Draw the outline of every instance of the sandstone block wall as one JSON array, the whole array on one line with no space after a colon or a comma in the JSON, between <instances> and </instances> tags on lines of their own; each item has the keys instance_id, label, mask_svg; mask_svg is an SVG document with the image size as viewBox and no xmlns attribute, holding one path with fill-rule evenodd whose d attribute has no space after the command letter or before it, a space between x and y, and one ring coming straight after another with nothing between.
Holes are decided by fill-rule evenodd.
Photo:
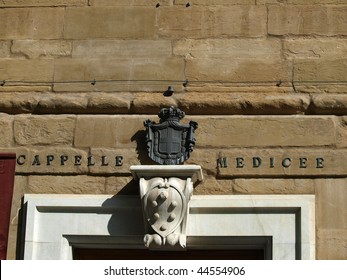
<instances>
[{"instance_id":1,"label":"sandstone block wall","mask_svg":"<svg viewBox=\"0 0 347 280\"><path fill-rule=\"evenodd\" d=\"M347 171L345 166L347 139L347 0L341 0L143 0L26 0L2 0L0 6L0 152L16 152L18 158L8 258L16 258L16 235L21 198L24 193L137 194L137 185L131 178L129 167L134 164L152 164L146 157L143 121L147 119L157 120L156 115L161 107L177 106L187 113L185 121L192 119L198 121L197 144L189 163L203 166L205 181L194 189L196 194L316 194L317 259L347 259L347 223L346 219ZM264 163L257 169L235 171L236 157L243 157L247 168L252 165L252 157L261 157ZM229 160L228 168L220 168L216 159L225 157ZM290 157L293 164L284 171L280 161ZM276 164L273 170L269 168L269 157L273 157ZM317 169L317 165L324 156L325 169ZM166 92L168 86L174 86L174 93Z\"/></svg>"}]
</instances>

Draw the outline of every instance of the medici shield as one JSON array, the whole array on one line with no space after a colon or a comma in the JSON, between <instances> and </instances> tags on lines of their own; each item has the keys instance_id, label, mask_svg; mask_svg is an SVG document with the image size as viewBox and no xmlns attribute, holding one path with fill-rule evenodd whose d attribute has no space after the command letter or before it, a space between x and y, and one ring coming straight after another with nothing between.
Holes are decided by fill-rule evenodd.
<instances>
[{"instance_id":1,"label":"medici shield","mask_svg":"<svg viewBox=\"0 0 347 280\"><path fill-rule=\"evenodd\" d=\"M194 133L198 125L195 121L190 121L188 126L181 124L180 121L186 114L178 108L171 107L161 109L158 115L160 118L160 123L158 124L147 119L144 123L147 130L146 141L148 154L151 159L159 164L168 165L176 165L181 164L189 158L190 154L193 150L196 141Z\"/></svg>"}]
</instances>

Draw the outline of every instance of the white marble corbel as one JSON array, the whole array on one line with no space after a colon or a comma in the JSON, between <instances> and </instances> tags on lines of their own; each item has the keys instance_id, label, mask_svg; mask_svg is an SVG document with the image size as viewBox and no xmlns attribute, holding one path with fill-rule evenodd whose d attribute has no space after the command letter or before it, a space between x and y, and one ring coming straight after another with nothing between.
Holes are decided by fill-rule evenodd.
<instances>
[{"instance_id":1,"label":"white marble corbel","mask_svg":"<svg viewBox=\"0 0 347 280\"><path fill-rule=\"evenodd\" d=\"M153 248L165 248L169 247L186 248L186 232L189 209L189 202L193 192L193 186L194 182L202 180L202 174L201 167L196 165L180 165L154 166L132 166L131 171L135 179L140 181L140 194L145 222L145 230L144 243L146 247Z\"/></svg>"}]
</instances>

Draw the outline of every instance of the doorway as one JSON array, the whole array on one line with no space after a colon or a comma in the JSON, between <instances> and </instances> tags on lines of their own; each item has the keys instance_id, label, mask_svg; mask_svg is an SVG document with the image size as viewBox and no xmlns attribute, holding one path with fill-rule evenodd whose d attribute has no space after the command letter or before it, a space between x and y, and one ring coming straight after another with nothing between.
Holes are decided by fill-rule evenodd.
<instances>
[{"instance_id":1,"label":"doorway","mask_svg":"<svg viewBox=\"0 0 347 280\"><path fill-rule=\"evenodd\" d=\"M265 260L265 253L263 249L229 250L198 250L176 251L153 251L142 249L101 249L75 248L73 254L73 259L76 260L159 260L157 259L164 260Z\"/></svg>"}]
</instances>

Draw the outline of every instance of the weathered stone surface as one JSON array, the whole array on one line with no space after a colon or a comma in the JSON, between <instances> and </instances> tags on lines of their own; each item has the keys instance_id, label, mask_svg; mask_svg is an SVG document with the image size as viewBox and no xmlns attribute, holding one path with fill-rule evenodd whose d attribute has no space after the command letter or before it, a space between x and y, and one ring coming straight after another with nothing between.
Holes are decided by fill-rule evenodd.
<instances>
[{"instance_id":1,"label":"weathered stone surface","mask_svg":"<svg viewBox=\"0 0 347 280\"><path fill-rule=\"evenodd\" d=\"M81 175L79 176L29 176L28 189L27 188L28 193L61 194L103 194L105 186L105 177L100 177Z\"/></svg>"},{"instance_id":2,"label":"weathered stone surface","mask_svg":"<svg viewBox=\"0 0 347 280\"><path fill-rule=\"evenodd\" d=\"M141 83L144 88L144 82L155 84L156 81L167 80L185 80L184 71L184 60L180 58L156 59L149 60L147 59L121 59L61 59L56 62L54 76L56 82L87 81L86 85L91 86L89 82L96 80L96 87L101 87L98 81L114 81L113 87L117 87L118 83L130 85L134 82L145 81Z\"/></svg>"},{"instance_id":3,"label":"weathered stone surface","mask_svg":"<svg viewBox=\"0 0 347 280\"><path fill-rule=\"evenodd\" d=\"M191 114L212 115L252 114L298 114L306 112L310 104L310 98L308 95L296 94L291 95L271 94L260 94L234 93L201 93L187 92L182 98L178 100L178 107L187 113Z\"/></svg>"},{"instance_id":4,"label":"weathered stone surface","mask_svg":"<svg viewBox=\"0 0 347 280\"><path fill-rule=\"evenodd\" d=\"M257 194L314 194L315 191L314 188L313 180L309 179L236 179L232 181L233 191L238 194L250 194L248 195Z\"/></svg>"},{"instance_id":5,"label":"weathered stone surface","mask_svg":"<svg viewBox=\"0 0 347 280\"><path fill-rule=\"evenodd\" d=\"M315 178L324 176L328 177L343 176L347 175L347 168L344 163L347 155L347 150L343 149L336 150L324 149L292 149L238 149L220 150L216 158L222 159L218 164L218 175L223 178L233 178L257 177L261 178L266 177L296 177Z\"/></svg>"},{"instance_id":6,"label":"weathered stone surface","mask_svg":"<svg viewBox=\"0 0 347 280\"><path fill-rule=\"evenodd\" d=\"M139 195L139 182L134 180L131 176L126 177L124 176L114 176L110 177L107 177L106 180L105 194L122 195Z\"/></svg>"},{"instance_id":7,"label":"weathered stone surface","mask_svg":"<svg viewBox=\"0 0 347 280\"><path fill-rule=\"evenodd\" d=\"M325 82L320 83L308 82L297 82L293 81L293 88L295 88L295 92L300 93L308 93L315 94L320 93L324 94L328 93L330 94L334 94L338 93L339 94L343 94L347 93L347 85L344 81L338 82ZM334 115L334 112L330 113Z\"/></svg>"},{"instance_id":8,"label":"weathered stone surface","mask_svg":"<svg viewBox=\"0 0 347 280\"><path fill-rule=\"evenodd\" d=\"M0 75L1 79L8 83L14 82L15 83L36 82L47 83L53 81L53 75L54 63L52 59L37 60L33 60L13 59L7 58L9 59L0 59Z\"/></svg>"},{"instance_id":9,"label":"weathered stone surface","mask_svg":"<svg viewBox=\"0 0 347 280\"><path fill-rule=\"evenodd\" d=\"M333 59L338 57L342 58L347 56L347 39L331 38L324 38L304 39L296 38L294 39L287 39L283 41L283 48L284 56L288 59L305 59L309 58L326 59Z\"/></svg>"},{"instance_id":10,"label":"weathered stone surface","mask_svg":"<svg viewBox=\"0 0 347 280\"><path fill-rule=\"evenodd\" d=\"M26 6L24 7L33 6L41 6L39 7L46 6L55 6L53 7L60 6L77 6L86 5L88 4L88 0L2 0L0 3L0 7L19 7Z\"/></svg>"},{"instance_id":11,"label":"weathered stone surface","mask_svg":"<svg viewBox=\"0 0 347 280\"><path fill-rule=\"evenodd\" d=\"M338 118L337 129L336 127L337 133L337 147L342 148L343 148L347 147L347 117L345 116Z\"/></svg>"},{"instance_id":12,"label":"weathered stone surface","mask_svg":"<svg viewBox=\"0 0 347 280\"><path fill-rule=\"evenodd\" d=\"M227 58L210 59L206 58L207 59L191 59L187 60L187 74L188 80L203 82L227 82L250 83L248 84L263 82L287 81L291 80L292 73L291 66L287 63L281 60L251 59L241 59L239 60Z\"/></svg>"},{"instance_id":13,"label":"weathered stone surface","mask_svg":"<svg viewBox=\"0 0 347 280\"><path fill-rule=\"evenodd\" d=\"M177 103L175 99L171 97L166 97L161 93L154 93L150 94L146 93L138 93L140 94L136 94L132 103L132 107L131 108L132 112L136 113L141 114L141 113L156 114L159 112L160 108L173 106L177 107Z\"/></svg>"},{"instance_id":14,"label":"weathered stone surface","mask_svg":"<svg viewBox=\"0 0 347 280\"><path fill-rule=\"evenodd\" d=\"M0 39L57 39L62 38L64 19L64 8L24 8L20 9L16 8L8 8L4 9L0 9Z\"/></svg>"},{"instance_id":15,"label":"weathered stone surface","mask_svg":"<svg viewBox=\"0 0 347 280\"><path fill-rule=\"evenodd\" d=\"M134 39L150 39L154 38L155 30L155 9L151 7L132 7L125 6L121 7L95 7L92 9L88 7L74 8L66 8L65 19L64 38L69 39L80 39L103 38Z\"/></svg>"},{"instance_id":16,"label":"weathered stone surface","mask_svg":"<svg viewBox=\"0 0 347 280\"><path fill-rule=\"evenodd\" d=\"M346 18L347 6L334 6L312 5L268 5L268 33L271 35L287 35L291 34L296 35L323 35L327 36L340 35L347 35L347 25Z\"/></svg>"},{"instance_id":17,"label":"weathered stone surface","mask_svg":"<svg viewBox=\"0 0 347 280\"><path fill-rule=\"evenodd\" d=\"M128 113L130 108L130 104L133 97L125 93L124 93L120 95L120 96L112 94L107 94L89 95L88 104L88 109L87 111L91 113L100 113L105 114L112 113L110 114Z\"/></svg>"},{"instance_id":18,"label":"weathered stone surface","mask_svg":"<svg viewBox=\"0 0 347 280\"><path fill-rule=\"evenodd\" d=\"M205 174L204 173L204 178L203 182L200 182L194 189L194 195L225 195L232 194L233 192L233 188L232 181L230 180L217 179L213 176L209 176Z\"/></svg>"},{"instance_id":19,"label":"weathered stone surface","mask_svg":"<svg viewBox=\"0 0 347 280\"><path fill-rule=\"evenodd\" d=\"M347 115L347 94L318 94L312 96L312 105L311 110L316 114L328 114L343 115Z\"/></svg>"},{"instance_id":20,"label":"weathered stone surface","mask_svg":"<svg viewBox=\"0 0 347 280\"><path fill-rule=\"evenodd\" d=\"M174 3L176 5L187 5L187 3L190 3L190 5L209 5L207 6L214 5L243 5L254 4L255 1L253 0L194 0L190 1L184 0L175 0Z\"/></svg>"},{"instance_id":21,"label":"weathered stone surface","mask_svg":"<svg viewBox=\"0 0 347 280\"><path fill-rule=\"evenodd\" d=\"M109 148L136 147L136 142L132 142L134 138L139 131L144 131L143 121L150 117L145 115L140 117L138 116L128 116L78 116L76 124L75 137L74 145L77 147L104 147Z\"/></svg>"},{"instance_id":22,"label":"weathered stone surface","mask_svg":"<svg viewBox=\"0 0 347 280\"><path fill-rule=\"evenodd\" d=\"M15 83L6 83L6 80L4 86L0 86L0 92L3 93L17 93L21 92L25 93L30 92L49 92L52 90L52 86L48 84L46 85L35 85L37 84L29 85L23 85L25 86L19 85L12 85ZM21 84L20 82L16 84Z\"/></svg>"},{"instance_id":23,"label":"weathered stone surface","mask_svg":"<svg viewBox=\"0 0 347 280\"><path fill-rule=\"evenodd\" d=\"M322 180L315 180L316 206L316 227L319 229L347 229L347 183L345 179L326 179Z\"/></svg>"},{"instance_id":24,"label":"weathered stone surface","mask_svg":"<svg viewBox=\"0 0 347 280\"><path fill-rule=\"evenodd\" d=\"M99 58L136 58L145 58L172 57L172 50L171 41L167 40L81 40L73 42L73 47L72 58L84 58L88 57Z\"/></svg>"},{"instance_id":25,"label":"weathered stone surface","mask_svg":"<svg viewBox=\"0 0 347 280\"><path fill-rule=\"evenodd\" d=\"M300 117L278 116L274 117L268 116L233 116L227 117L218 116L211 118L197 116L193 119L199 123L199 128L196 133L197 140L197 145L200 147L228 148L237 146L250 147L257 147L266 146L270 147L277 146L324 146L336 144L336 136L334 118L330 117Z\"/></svg>"},{"instance_id":26,"label":"weathered stone surface","mask_svg":"<svg viewBox=\"0 0 347 280\"><path fill-rule=\"evenodd\" d=\"M285 0L286 5L287 4L303 5L322 4L347 4L347 0L304 0L306 1L300 0ZM282 4L284 1L282 0L256 0L257 4Z\"/></svg>"},{"instance_id":27,"label":"weathered stone surface","mask_svg":"<svg viewBox=\"0 0 347 280\"><path fill-rule=\"evenodd\" d=\"M12 117L5 114L0 114L0 128L1 126L0 133L0 146L7 147L12 145L13 141L13 131L12 129L13 119Z\"/></svg>"},{"instance_id":28,"label":"weathered stone surface","mask_svg":"<svg viewBox=\"0 0 347 280\"><path fill-rule=\"evenodd\" d=\"M341 58L342 59L328 60L314 60L312 59L296 61L294 64L294 82L310 82L314 84L318 84L324 82L332 82L347 81L347 59Z\"/></svg>"},{"instance_id":29,"label":"weathered stone surface","mask_svg":"<svg viewBox=\"0 0 347 280\"><path fill-rule=\"evenodd\" d=\"M0 58L6 58L10 56L10 41L0 41Z\"/></svg>"},{"instance_id":30,"label":"weathered stone surface","mask_svg":"<svg viewBox=\"0 0 347 280\"><path fill-rule=\"evenodd\" d=\"M316 218L317 238L316 236L317 259L335 259L333 260L341 259L345 260L347 257L347 212L346 208L347 200L347 196L346 179L323 179L321 180L315 180L316 204Z\"/></svg>"},{"instance_id":31,"label":"weathered stone surface","mask_svg":"<svg viewBox=\"0 0 347 280\"><path fill-rule=\"evenodd\" d=\"M57 113L61 114L72 113L83 113L87 111L87 106L88 102L87 98L84 94L64 96L52 94L47 94L42 96L38 102L37 105L33 111L36 113Z\"/></svg>"},{"instance_id":32,"label":"weathered stone surface","mask_svg":"<svg viewBox=\"0 0 347 280\"><path fill-rule=\"evenodd\" d=\"M66 115L67 116L30 116L20 115L15 117L14 122L14 137L17 144L22 145L43 145L50 144L48 145L63 144L72 144L75 126L75 117Z\"/></svg>"},{"instance_id":33,"label":"weathered stone surface","mask_svg":"<svg viewBox=\"0 0 347 280\"><path fill-rule=\"evenodd\" d=\"M168 38L202 38L233 37L243 36L244 37L263 37L266 33L266 10L265 6L246 5L226 6L216 6L208 7L198 6L189 8L179 5L180 6L163 7L158 14L158 19L159 35Z\"/></svg>"},{"instance_id":34,"label":"weathered stone surface","mask_svg":"<svg viewBox=\"0 0 347 280\"><path fill-rule=\"evenodd\" d=\"M0 111L3 112L11 114L33 112L38 102L39 96L38 98L37 94L27 93L24 94L12 93L5 92L1 94L0 105Z\"/></svg>"},{"instance_id":35,"label":"weathered stone surface","mask_svg":"<svg viewBox=\"0 0 347 280\"><path fill-rule=\"evenodd\" d=\"M346 228L344 229L318 229L316 233L316 258L319 260L347 260L347 232Z\"/></svg>"},{"instance_id":36,"label":"weathered stone surface","mask_svg":"<svg viewBox=\"0 0 347 280\"><path fill-rule=\"evenodd\" d=\"M63 40L14 40L11 48L11 52L16 55L22 55L30 59L35 59L41 57L61 57L70 56L72 52L72 42Z\"/></svg>"},{"instance_id":37,"label":"weathered stone surface","mask_svg":"<svg viewBox=\"0 0 347 280\"><path fill-rule=\"evenodd\" d=\"M179 40L174 43L173 50L173 54L194 58L227 58L240 59L238 58L247 59L280 59L281 55L281 41L277 39L212 39L198 40L187 39L183 40Z\"/></svg>"},{"instance_id":38,"label":"weathered stone surface","mask_svg":"<svg viewBox=\"0 0 347 280\"><path fill-rule=\"evenodd\" d=\"M147 6L156 7L157 4L160 3L160 6L167 5L172 5L172 0L165 0L161 1L155 0L118 0L116 1L112 0L90 0L89 3L92 6Z\"/></svg>"}]
</instances>

